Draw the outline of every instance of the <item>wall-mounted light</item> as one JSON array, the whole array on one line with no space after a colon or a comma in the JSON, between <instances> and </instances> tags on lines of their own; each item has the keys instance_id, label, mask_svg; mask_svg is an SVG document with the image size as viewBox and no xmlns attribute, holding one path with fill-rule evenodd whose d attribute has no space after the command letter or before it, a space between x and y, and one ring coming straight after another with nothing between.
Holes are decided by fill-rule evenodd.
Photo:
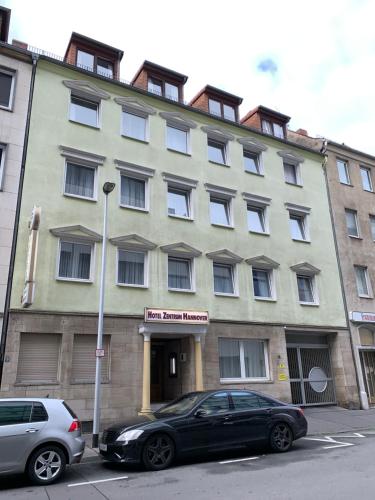
<instances>
[{"instance_id":1,"label":"wall-mounted light","mask_svg":"<svg viewBox=\"0 0 375 500\"><path fill-rule=\"evenodd\" d=\"M177 377L177 362L178 356L177 358L177 353L170 353L169 356L169 377Z\"/></svg>"}]
</instances>

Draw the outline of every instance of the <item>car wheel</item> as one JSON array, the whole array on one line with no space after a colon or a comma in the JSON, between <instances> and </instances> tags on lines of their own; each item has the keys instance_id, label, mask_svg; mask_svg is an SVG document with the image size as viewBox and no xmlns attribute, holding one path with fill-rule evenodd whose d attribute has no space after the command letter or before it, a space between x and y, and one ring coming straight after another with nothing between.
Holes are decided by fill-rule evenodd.
<instances>
[{"instance_id":1,"label":"car wheel","mask_svg":"<svg viewBox=\"0 0 375 500\"><path fill-rule=\"evenodd\" d=\"M175 453L175 448L173 440L167 434L154 434L146 442L143 448L142 459L143 464L147 470L161 470L167 468L173 461Z\"/></svg>"},{"instance_id":2,"label":"car wheel","mask_svg":"<svg viewBox=\"0 0 375 500\"><path fill-rule=\"evenodd\" d=\"M33 452L28 463L27 472L29 478L34 484L43 485L47 485L52 483L59 479L64 472L66 467L66 460L65 455L62 449L56 446L46 446Z\"/></svg>"},{"instance_id":3,"label":"car wheel","mask_svg":"<svg viewBox=\"0 0 375 500\"><path fill-rule=\"evenodd\" d=\"M289 425L283 422L280 422L273 427L270 434L270 445L272 449L277 452L284 452L288 451L291 447L293 442L293 433Z\"/></svg>"}]
</instances>

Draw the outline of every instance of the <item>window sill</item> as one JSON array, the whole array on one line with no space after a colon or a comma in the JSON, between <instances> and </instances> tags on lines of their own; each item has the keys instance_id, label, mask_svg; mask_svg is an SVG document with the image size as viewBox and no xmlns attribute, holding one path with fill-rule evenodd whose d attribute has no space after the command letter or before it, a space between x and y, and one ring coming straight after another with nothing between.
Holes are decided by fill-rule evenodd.
<instances>
[{"instance_id":1,"label":"window sill","mask_svg":"<svg viewBox=\"0 0 375 500\"><path fill-rule=\"evenodd\" d=\"M230 225L226 225L217 223L211 223L212 226L220 228L234 230L234 226Z\"/></svg>"},{"instance_id":2,"label":"window sill","mask_svg":"<svg viewBox=\"0 0 375 500\"><path fill-rule=\"evenodd\" d=\"M122 208L136 211L138 212L149 213L149 209L138 207L127 205L119 204L120 208Z\"/></svg>"},{"instance_id":3,"label":"window sill","mask_svg":"<svg viewBox=\"0 0 375 500\"><path fill-rule=\"evenodd\" d=\"M178 150L177 150L167 147L167 150L173 153L175 153L188 157L192 158L190 157L192 157L191 153L186 152Z\"/></svg>"},{"instance_id":4,"label":"window sill","mask_svg":"<svg viewBox=\"0 0 375 500\"><path fill-rule=\"evenodd\" d=\"M251 230L249 230L249 233L263 236L270 236L270 233L268 232L262 232Z\"/></svg>"},{"instance_id":5,"label":"window sill","mask_svg":"<svg viewBox=\"0 0 375 500\"><path fill-rule=\"evenodd\" d=\"M170 217L174 219L178 219L190 222L193 222L194 220L194 219L190 217L186 217L172 214L168 214L168 217Z\"/></svg>"},{"instance_id":6,"label":"window sill","mask_svg":"<svg viewBox=\"0 0 375 500\"><path fill-rule=\"evenodd\" d=\"M311 241L310 240L306 240L294 238L292 238L292 242L293 241L300 243L311 244Z\"/></svg>"},{"instance_id":7,"label":"window sill","mask_svg":"<svg viewBox=\"0 0 375 500\"><path fill-rule=\"evenodd\" d=\"M319 307L320 304L318 303L301 302L300 302L298 303L302 306L313 307Z\"/></svg>"},{"instance_id":8,"label":"window sill","mask_svg":"<svg viewBox=\"0 0 375 500\"><path fill-rule=\"evenodd\" d=\"M351 235L349 233L348 237L353 239L356 240L363 240L363 238L359 236Z\"/></svg>"},{"instance_id":9,"label":"window sill","mask_svg":"<svg viewBox=\"0 0 375 500\"><path fill-rule=\"evenodd\" d=\"M17 382L13 385L17 387L40 386L59 386L60 384L60 382L54 381L56 382L52 382L40 381L36 382L32 381L34 382Z\"/></svg>"},{"instance_id":10,"label":"window sill","mask_svg":"<svg viewBox=\"0 0 375 500\"><path fill-rule=\"evenodd\" d=\"M13 112L13 108L12 107L8 107L0 105L0 109L5 111L12 112Z\"/></svg>"},{"instance_id":11,"label":"window sill","mask_svg":"<svg viewBox=\"0 0 375 500\"><path fill-rule=\"evenodd\" d=\"M76 199L86 201L93 202L97 202L97 198L90 198L82 196L72 194L63 192L64 197Z\"/></svg>"},{"instance_id":12,"label":"window sill","mask_svg":"<svg viewBox=\"0 0 375 500\"><path fill-rule=\"evenodd\" d=\"M372 300L374 297L369 295L360 295L359 293L358 297L361 298L365 299L369 300L368 299Z\"/></svg>"},{"instance_id":13,"label":"window sill","mask_svg":"<svg viewBox=\"0 0 375 500\"><path fill-rule=\"evenodd\" d=\"M89 284L93 284L93 280L83 280L71 278L56 277L56 281L71 283L76 283Z\"/></svg>"},{"instance_id":14,"label":"window sill","mask_svg":"<svg viewBox=\"0 0 375 500\"><path fill-rule=\"evenodd\" d=\"M70 119L69 118L69 122L79 125L84 126L82 127L87 127L91 129L99 131L100 129L100 127L84 123Z\"/></svg>"},{"instance_id":15,"label":"window sill","mask_svg":"<svg viewBox=\"0 0 375 500\"><path fill-rule=\"evenodd\" d=\"M224 379L220 378L220 384L234 384L253 383L257 383L268 384L273 383L273 380L266 378L268 379L256 378L244 378L240 379L236 378L230 379Z\"/></svg>"},{"instance_id":16,"label":"window sill","mask_svg":"<svg viewBox=\"0 0 375 500\"><path fill-rule=\"evenodd\" d=\"M364 191L370 193L374 194L374 191L373 190L363 189Z\"/></svg>"},{"instance_id":17,"label":"window sill","mask_svg":"<svg viewBox=\"0 0 375 500\"><path fill-rule=\"evenodd\" d=\"M303 184L290 182L285 180L285 184L286 184L296 187L303 188Z\"/></svg>"},{"instance_id":18,"label":"window sill","mask_svg":"<svg viewBox=\"0 0 375 500\"><path fill-rule=\"evenodd\" d=\"M139 139L135 137L128 136L123 134L121 134L121 136L127 139L129 139L136 142L144 144L149 144L149 141L145 139Z\"/></svg>"},{"instance_id":19,"label":"window sill","mask_svg":"<svg viewBox=\"0 0 375 500\"><path fill-rule=\"evenodd\" d=\"M123 283L116 283L117 286L122 287L128 288L143 289L148 289L148 286L146 285L127 284Z\"/></svg>"},{"instance_id":20,"label":"window sill","mask_svg":"<svg viewBox=\"0 0 375 500\"><path fill-rule=\"evenodd\" d=\"M277 301L278 300L274 298L260 297L254 296L254 300L264 302L276 303Z\"/></svg>"},{"instance_id":21,"label":"window sill","mask_svg":"<svg viewBox=\"0 0 375 500\"><path fill-rule=\"evenodd\" d=\"M215 165L223 166L224 167L228 167L229 169L230 165L226 163L217 162L213 160L208 160L210 164L211 163Z\"/></svg>"},{"instance_id":22,"label":"window sill","mask_svg":"<svg viewBox=\"0 0 375 500\"><path fill-rule=\"evenodd\" d=\"M239 298L239 294L232 294L226 293L214 292L214 295L219 297L232 298Z\"/></svg>"},{"instance_id":23,"label":"window sill","mask_svg":"<svg viewBox=\"0 0 375 500\"><path fill-rule=\"evenodd\" d=\"M248 174L254 175L260 177L265 177L265 174L260 172L253 172L245 169L244 172Z\"/></svg>"},{"instance_id":24,"label":"window sill","mask_svg":"<svg viewBox=\"0 0 375 500\"><path fill-rule=\"evenodd\" d=\"M339 181L340 184L346 186L350 187L354 187L354 185L350 183L347 183Z\"/></svg>"},{"instance_id":25,"label":"window sill","mask_svg":"<svg viewBox=\"0 0 375 500\"><path fill-rule=\"evenodd\" d=\"M190 294L194 294L196 293L195 290L180 289L168 288L169 293L170 292L185 293Z\"/></svg>"},{"instance_id":26,"label":"window sill","mask_svg":"<svg viewBox=\"0 0 375 500\"><path fill-rule=\"evenodd\" d=\"M95 383L95 381L70 381L70 384L73 385L94 385ZM110 382L111 381L107 379L105 380L101 380L101 384L109 384Z\"/></svg>"}]
</instances>

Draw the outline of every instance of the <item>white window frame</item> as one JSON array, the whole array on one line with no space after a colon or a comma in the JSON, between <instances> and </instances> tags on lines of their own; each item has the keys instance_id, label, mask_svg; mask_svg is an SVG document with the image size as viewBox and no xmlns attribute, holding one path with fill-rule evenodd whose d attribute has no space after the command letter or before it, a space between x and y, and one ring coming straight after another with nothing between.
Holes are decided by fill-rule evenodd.
<instances>
[{"instance_id":1,"label":"white window frame","mask_svg":"<svg viewBox=\"0 0 375 500\"><path fill-rule=\"evenodd\" d=\"M121 287L132 288L149 288L149 258L148 251L124 246L118 246L116 253L116 285ZM143 254L144 256L144 282L142 285L138 284L130 284L119 282L118 279L119 263L120 251L125 251Z\"/></svg>"},{"instance_id":2,"label":"white window frame","mask_svg":"<svg viewBox=\"0 0 375 500\"><path fill-rule=\"evenodd\" d=\"M166 135L165 139L166 143L166 148L167 150L187 155L191 155L191 147L190 132L190 128L182 124L179 124L175 122L167 121L166 124ZM186 151L183 151L179 149L176 149L168 145L168 127L176 129L180 131L185 132L186 136Z\"/></svg>"},{"instance_id":3,"label":"white window frame","mask_svg":"<svg viewBox=\"0 0 375 500\"><path fill-rule=\"evenodd\" d=\"M213 292L215 296L232 297L239 297L238 278L238 272L237 263L225 262L218 260L213 260L212 266L213 274ZM226 266L231 268L231 275L232 281L233 293L229 293L219 292L215 291L214 274L214 265L222 266Z\"/></svg>"},{"instance_id":4,"label":"white window frame","mask_svg":"<svg viewBox=\"0 0 375 500\"><path fill-rule=\"evenodd\" d=\"M68 118L70 122L79 124L91 128L101 130L101 117L102 113L101 108L101 100L94 97L85 96L77 93L71 92L69 101ZM72 98L78 99L82 101L85 101L89 103L97 105L96 121L96 125L93 125L82 122L72 118L71 113Z\"/></svg>"},{"instance_id":5,"label":"white window frame","mask_svg":"<svg viewBox=\"0 0 375 500\"><path fill-rule=\"evenodd\" d=\"M263 235L270 235L269 216L269 207L271 203L271 198L269 198L245 192L243 192L242 196L246 203L246 218L249 205L250 207L261 209L263 213L264 232L260 232L253 230L249 228L247 222L248 231L251 233Z\"/></svg>"},{"instance_id":6,"label":"white window frame","mask_svg":"<svg viewBox=\"0 0 375 500\"><path fill-rule=\"evenodd\" d=\"M140 142L149 143L150 135L149 118L149 114L140 110L136 110L133 108L129 108L123 105L121 113L121 136L126 138L135 140ZM126 134L124 128L124 114L130 114L136 116L145 120L144 139L140 139Z\"/></svg>"},{"instance_id":7,"label":"white window frame","mask_svg":"<svg viewBox=\"0 0 375 500\"><path fill-rule=\"evenodd\" d=\"M224 228L228 228L233 229L234 227L233 200L238 191L231 189L206 183L205 186L206 191L209 193L209 219L212 226ZM229 224L223 224L211 222L211 197L224 202L228 203L228 212Z\"/></svg>"},{"instance_id":8,"label":"white window frame","mask_svg":"<svg viewBox=\"0 0 375 500\"><path fill-rule=\"evenodd\" d=\"M302 186L302 182L301 178L299 165L298 163L294 163L290 161L283 161L284 175L284 179L286 184L298 186ZM285 173L285 169L286 165L293 167L294 169L296 181L295 183L287 180L286 177Z\"/></svg>"},{"instance_id":9,"label":"white window frame","mask_svg":"<svg viewBox=\"0 0 375 500\"><path fill-rule=\"evenodd\" d=\"M373 185L371 173L371 168L367 167L363 165L360 165L360 169L362 185L364 191L369 192L373 192ZM371 189L366 189L366 187L364 186L362 174L363 171L365 171L367 176L368 181L370 188Z\"/></svg>"},{"instance_id":10,"label":"white window frame","mask_svg":"<svg viewBox=\"0 0 375 500\"><path fill-rule=\"evenodd\" d=\"M258 265L252 265L252 284L253 294L254 300L259 301L274 302L277 300L276 291L274 269L269 267L262 267ZM270 297L259 296L255 295L254 282L254 278L253 271L261 271L267 273L268 280L268 284L270 289Z\"/></svg>"},{"instance_id":11,"label":"white window frame","mask_svg":"<svg viewBox=\"0 0 375 500\"><path fill-rule=\"evenodd\" d=\"M345 208L345 220L347 232L348 237L356 239L361 239L360 228L358 222L358 220L357 211L352 209ZM349 229L347 221L347 215L348 213L352 213L354 216L356 230L357 234L355 235L353 235L349 234Z\"/></svg>"},{"instance_id":12,"label":"white window frame","mask_svg":"<svg viewBox=\"0 0 375 500\"><path fill-rule=\"evenodd\" d=\"M195 264L194 259L195 258L171 253L167 255L167 285L168 291L174 292L191 293L196 293L195 272ZM169 285L169 258L180 260L189 261L190 284L190 289L170 288Z\"/></svg>"},{"instance_id":13,"label":"white window frame","mask_svg":"<svg viewBox=\"0 0 375 500\"><path fill-rule=\"evenodd\" d=\"M5 165L7 150L7 145L5 144L1 144L0 142L0 149L2 153L1 155L0 166L0 191L2 191L4 186L5 176Z\"/></svg>"},{"instance_id":14,"label":"white window frame","mask_svg":"<svg viewBox=\"0 0 375 500\"><path fill-rule=\"evenodd\" d=\"M55 276L57 281L73 282L86 283L94 283L94 270L96 267L96 243L92 241L89 241L83 238L82 239L68 236L62 236L58 238L57 251L57 263ZM62 277L59 276L60 261L61 255L61 242L90 245L91 246L90 265L89 279L85 279Z\"/></svg>"},{"instance_id":15,"label":"white window frame","mask_svg":"<svg viewBox=\"0 0 375 500\"><path fill-rule=\"evenodd\" d=\"M120 207L133 210L144 212L150 212L150 179L154 176L155 170L150 168L134 164L117 159L115 159L114 162L118 171L120 175L119 179L120 187L118 191L118 202ZM121 190L122 176L138 180L144 181L145 185L145 206L144 208L126 204L122 203L121 196Z\"/></svg>"},{"instance_id":16,"label":"white window frame","mask_svg":"<svg viewBox=\"0 0 375 500\"><path fill-rule=\"evenodd\" d=\"M207 134L207 160L211 163L224 166L230 167L231 164L230 160L229 149L229 141L233 141L236 137L221 127L217 126L207 126L205 125L200 128ZM208 156L208 140L216 141L214 142L221 143L224 147L224 159L225 163L217 162L214 160L210 160Z\"/></svg>"},{"instance_id":17,"label":"white window frame","mask_svg":"<svg viewBox=\"0 0 375 500\"><path fill-rule=\"evenodd\" d=\"M362 298L373 298L373 291L368 271L368 267L366 266L358 265L354 265L354 267L356 282L358 296ZM366 283L368 294L363 294L359 293L358 279L357 274L357 269L361 269L365 271L364 272Z\"/></svg>"},{"instance_id":18,"label":"white window frame","mask_svg":"<svg viewBox=\"0 0 375 500\"><path fill-rule=\"evenodd\" d=\"M236 140L243 146L243 161L244 171L249 174L255 175L264 176L264 157L263 153L268 149L266 145L262 143L258 140L252 137L241 137ZM245 166L244 157L246 153L256 155L258 159L258 173L253 172L248 170L246 170Z\"/></svg>"},{"instance_id":19,"label":"white window frame","mask_svg":"<svg viewBox=\"0 0 375 500\"><path fill-rule=\"evenodd\" d=\"M97 186L98 182L97 177L98 179L98 166L91 165L78 160L74 160L73 158L65 158L64 170L63 183L63 195L68 197L81 199L89 201L93 201L96 202L98 198ZM94 170L94 182L93 197L88 197L74 194L66 192L66 177L67 173L68 163L69 163L75 166L89 168Z\"/></svg>"},{"instance_id":20,"label":"white window frame","mask_svg":"<svg viewBox=\"0 0 375 500\"><path fill-rule=\"evenodd\" d=\"M243 155L244 171L247 173L260 176L264 175L264 171L263 160L261 152L257 152L253 151L243 148ZM246 169L245 160L246 155L250 155L254 157L255 157L257 170L256 172Z\"/></svg>"},{"instance_id":21,"label":"white window frame","mask_svg":"<svg viewBox=\"0 0 375 500\"><path fill-rule=\"evenodd\" d=\"M192 207L192 191L190 187L190 189L182 187L177 187L173 184L167 183L167 211L168 217L176 218L180 219L189 220L193 220ZM185 195L188 215L186 216L175 214L169 212L169 205L168 200L170 188L172 190L178 191L182 194L180 195Z\"/></svg>"},{"instance_id":22,"label":"white window frame","mask_svg":"<svg viewBox=\"0 0 375 500\"><path fill-rule=\"evenodd\" d=\"M251 339L233 338L219 337L225 340L231 340L239 342L240 352L240 364L241 378L220 378L220 383L232 383L241 382L239 383L248 382L267 382L271 380L270 375L269 356L268 339ZM266 373L265 377L246 377L246 369L245 362L244 349L243 342L247 341L257 341L263 343L264 352L265 370ZM219 351L219 364L220 362L220 349Z\"/></svg>"},{"instance_id":23,"label":"white window frame","mask_svg":"<svg viewBox=\"0 0 375 500\"><path fill-rule=\"evenodd\" d=\"M168 217L177 218L175 219L194 221L194 211L195 197L194 190L198 183L198 181L191 179L186 178L165 172L163 172L162 176L167 185L166 210ZM168 211L168 192L169 188L179 190L187 193L187 197L188 207L189 216L187 217L176 214L170 214Z\"/></svg>"},{"instance_id":24,"label":"white window frame","mask_svg":"<svg viewBox=\"0 0 375 500\"><path fill-rule=\"evenodd\" d=\"M319 298L317 286L316 279L315 275L309 274L305 274L302 272L296 272L297 293L299 304L308 306L310 305L315 306L319 305ZM299 297L298 282L298 277L304 278L308 278L310 280L312 293L313 297L313 301L309 302L301 301Z\"/></svg>"},{"instance_id":25,"label":"white window frame","mask_svg":"<svg viewBox=\"0 0 375 500\"><path fill-rule=\"evenodd\" d=\"M13 111L14 99L15 89L16 71L11 69L6 68L2 66L0 66L0 73L2 73L8 75L12 77L11 89L10 90L9 102L8 106L6 106L0 105L0 109L6 110L9 111Z\"/></svg>"},{"instance_id":26,"label":"white window frame","mask_svg":"<svg viewBox=\"0 0 375 500\"><path fill-rule=\"evenodd\" d=\"M304 161L304 157L297 155L294 151L288 150L282 150L277 152L278 156L282 157L283 165L283 174L284 182L289 185L294 186L303 187L303 181L302 176L301 165ZM285 170L284 163L295 166L296 179L296 183L293 183L286 180L285 175Z\"/></svg>"},{"instance_id":27,"label":"white window frame","mask_svg":"<svg viewBox=\"0 0 375 500\"><path fill-rule=\"evenodd\" d=\"M289 232L293 241L311 243L309 227L308 218L309 214L310 216L311 209L308 207L301 206L289 203L285 203L285 206L288 211L288 220ZM298 238L294 238L291 232L289 220L290 220L290 216L299 217L303 225L303 229L305 237L304 239Z\"/></svg>"},{"instance_id":28,"label":"white window frame","mask_svg":"<svg viewBox=\"0 0 375 500\"><path fill-rule=\"evenodd\" d=\"M349 169L349 165L347 160L340 158L336 158L336 166L338 175L338 179L341 184L347 185L351 185L351 181ZM338 164L339 162L343 164L344 165L347 182L343 182L340 178L340 172Z\"/></svg>"}]
</instances>

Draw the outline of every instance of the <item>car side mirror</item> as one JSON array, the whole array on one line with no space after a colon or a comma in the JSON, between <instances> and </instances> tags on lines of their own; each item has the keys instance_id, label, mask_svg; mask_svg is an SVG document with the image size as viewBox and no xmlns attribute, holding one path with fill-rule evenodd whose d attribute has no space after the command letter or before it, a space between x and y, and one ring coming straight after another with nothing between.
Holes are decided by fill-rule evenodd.
<instances>
[{"instance_id":1,"label":"car side mirror","mask_svg":"<svg viewBox=\"0 0 375 500\"><path fill-rule=\"evenodd\" d=\"M202 418L207 416L207 414L206 410L202 409L198 409L195 413L194 416L197 418Z\"/></svg>"}]
</instances>

